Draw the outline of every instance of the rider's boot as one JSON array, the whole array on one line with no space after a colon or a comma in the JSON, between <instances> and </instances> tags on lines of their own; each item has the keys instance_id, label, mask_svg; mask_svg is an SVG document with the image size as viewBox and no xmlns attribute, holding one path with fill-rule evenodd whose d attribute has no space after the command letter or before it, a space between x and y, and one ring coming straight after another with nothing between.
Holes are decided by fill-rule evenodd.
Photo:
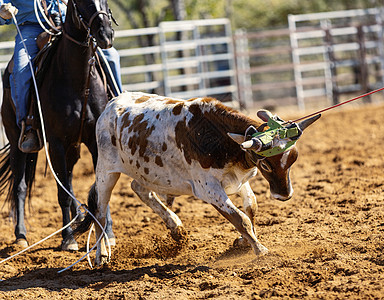
<instances>
[{"instance_id":1,"label":"rider's boot","mask_svg":"<svg viewBox=\"0 0 384 300\"><path fill-rule=\"evenodd\" d=\"M19 140L18 146L20 150L21 151L25 153L31 153L38 152L41 148L41 147L38 136L36 131L31 128L26 130L25 122L23 120L22 122L22 127L21 134Z\"/></svg>"}]
</instances>

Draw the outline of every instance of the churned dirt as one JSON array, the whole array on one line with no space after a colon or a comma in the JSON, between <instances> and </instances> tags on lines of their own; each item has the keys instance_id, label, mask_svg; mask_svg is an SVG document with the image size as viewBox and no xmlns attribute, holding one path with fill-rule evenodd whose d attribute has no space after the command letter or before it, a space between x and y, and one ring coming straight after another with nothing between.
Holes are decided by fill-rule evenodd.
<instances>
[{"instance_id":1,"label":"churned dirt","mask_svg":"<svg viewBox=\"0 0 384 300\"><path fill-rule=\"evenodd\" d=\"M256 224L259 239L270 251L266 256L257 257L249 250L240 250L233 247L233 242L238 235L232 225L207 204L192 197L177 197L173 209L179 216L189 234L189 244L181 248L174 243L161 220L132 193L129 178L122 176L113 193L111 207L117 244L113 249L112 258L107 267L91 269L85 260L61 274L57 272L73 263L85 253L85 236L79 238L80 252L62 252L59 248L61 237L57 235L23 254L0 265L0 299L29 299L33 298L52 299L259 299L297 298L308 299L384 299L384 106L347 107L347 111L338 109L325 113L320 120L308 128L298 144L300 156L290 172L295 192L293 198L285 203L270 199L268 185L260 174L250 183L258 199L259 209ZM45 159L41 152L31 207L27 211L28 241L33 244L61 227L61 214L56 195L56 188L52 175L48 174L44 177ZM86 202L87 192L94 179L90 157L83 149L82 158L75 168L74 183L75 194L82 203ZM0 260L20 250L13 244L13 225L6 206L0 212ZM241 208L241 199L235 196L232 200Z\"/></svg>"}]
</instances>

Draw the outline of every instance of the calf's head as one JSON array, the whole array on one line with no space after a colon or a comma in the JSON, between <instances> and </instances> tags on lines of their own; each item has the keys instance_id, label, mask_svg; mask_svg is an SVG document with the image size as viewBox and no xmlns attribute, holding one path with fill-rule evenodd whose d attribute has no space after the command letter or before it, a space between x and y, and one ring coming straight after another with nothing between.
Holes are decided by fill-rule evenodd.
<instances>
[{"instance_id":1,"label":"calf's head","mask_svg":"<svg viewBox=\"0 0 384 300\"><path fill-rule=\"evenodd\" d=\"M269 183L270 187L271 197L282 201L286 201L292 197L293 191L289 175L290 169L293 164L296 160L298 156L298 152L295 146L296 142L306 128L320 118L320 114L302 121L298 124L294 123L286 123L278 117L272 115L269 111L261 110L256 115L265 122L256 129L254 126L249 126L244 135L228 133L231 138L238 143L243 150L247 152L246 156L249 161L258 168Z\"/></svg>"}]
</instances>

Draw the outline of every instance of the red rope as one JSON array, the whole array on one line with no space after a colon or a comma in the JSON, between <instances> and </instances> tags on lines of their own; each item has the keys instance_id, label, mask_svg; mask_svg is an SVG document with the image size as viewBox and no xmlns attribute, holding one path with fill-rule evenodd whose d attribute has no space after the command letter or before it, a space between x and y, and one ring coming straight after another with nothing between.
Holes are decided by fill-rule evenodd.
<instances>
[{"instance_id":1,"label":"red rope","mask_svg":"<svg viewBox=\"0 0 384 300\"><path fill-rule=\"evenodd\" d=\"M290 122L296 122L301 120L306 119L313 116L323 112L337 107L348 103L359 99L370 95L378 92L384 90L384 87L381 88L359 96L346 101L340 103L327 108L321 110L303 117L302 117Z\"/></svg>"}]
</instances>

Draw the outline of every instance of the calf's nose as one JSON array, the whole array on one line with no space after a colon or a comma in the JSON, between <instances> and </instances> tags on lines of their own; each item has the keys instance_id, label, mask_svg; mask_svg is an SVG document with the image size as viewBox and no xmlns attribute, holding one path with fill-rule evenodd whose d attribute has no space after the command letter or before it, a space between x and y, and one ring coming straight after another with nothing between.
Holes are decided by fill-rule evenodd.
<instances>
[{"instance_id":1,"label":"calf's nose","mask_svg":"<svg viewBox=\"0 0 384 300\"><path fill-rule=\"evenodd\" d=\"M288 195L283 195L276 193L275 193L271 191L271 199L273 199L281 201L286 201L292 198L293 193L293 189L290 189L290 191Z\"/></svg>"}]
</instances>

